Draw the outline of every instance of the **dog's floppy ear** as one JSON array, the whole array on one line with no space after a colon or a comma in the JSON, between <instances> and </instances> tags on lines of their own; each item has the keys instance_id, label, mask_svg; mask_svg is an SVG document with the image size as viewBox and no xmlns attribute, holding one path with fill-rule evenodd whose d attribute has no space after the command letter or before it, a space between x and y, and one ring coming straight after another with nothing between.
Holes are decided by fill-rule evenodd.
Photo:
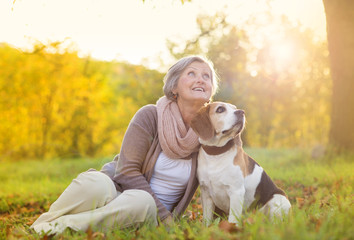
<instances>
[{"instance_id":1,"label":"dog's floppy ear","mask_svg":"<svg viewBox=\"0 0 354 240\"><path fill-rule=\"evenodd\" d=\"M209 114L210 109L210 105L206 105L201 108L194 117L191 122L191 127L201 139L206 140L208 140L215 136L215 131L212 125Z\"/></svg>"}]
</instances>

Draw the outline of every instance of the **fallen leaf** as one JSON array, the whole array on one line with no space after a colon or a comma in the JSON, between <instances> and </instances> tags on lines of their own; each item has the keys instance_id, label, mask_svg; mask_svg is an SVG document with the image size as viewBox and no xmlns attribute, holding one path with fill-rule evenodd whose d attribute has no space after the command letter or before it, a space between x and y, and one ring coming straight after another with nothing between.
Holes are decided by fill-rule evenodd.
<instances>
[{"instance_id":1,"label":"fallen leaf","mask_svg":"<svg viewBox=\"0 0 354 240\"><path fill-rule=\"evenodd\" d=\"M298 206L299 206L300 210L304 205L305 203L305 199L304 198L296 197L296 201Z\"/></svg>"},{"instance_id":2,"label":"fallen leaf","mask_svg":"<svg viewBox=\"0 0 354 240\"><path fill-rule=\"evenodd\" d=\"M246 219L246 222L249 224L254 224L255 222L255 220L253 218L249 217Z\"/></svg>"},{"instance_id":3,"label":"fallen leaf","mask_svg":"<svg viewBox=\"0 0 354 240\"><path fill-rule=\"evenodd\" d=\"M93 238L100 237L100 239L105 239L106 237L104 233L100 232L95 232L92 236Z\"/></svg>"},{"instance_id":4,"label":"fallen leaf","mask_svg":"<svg viewBox=\"0 0 354 240\"><path fill-rule=\"evenodd\" d=\"M93 232L90 226L86 231L87 236L87 240L92 240L93 238Z\"/></svg>"},{"instance_id":5,"label":"fallen leaf","mask_svg":"<svg viewBox=\"0 0 354 240\"><path fill-rule=\"evenodd\" d=\"M218 227L225 232L232 233L240 232L242 230L238 227L233 223L231 223L225 220L224 220L219 223Z\"/></svg>"}]
</instances>

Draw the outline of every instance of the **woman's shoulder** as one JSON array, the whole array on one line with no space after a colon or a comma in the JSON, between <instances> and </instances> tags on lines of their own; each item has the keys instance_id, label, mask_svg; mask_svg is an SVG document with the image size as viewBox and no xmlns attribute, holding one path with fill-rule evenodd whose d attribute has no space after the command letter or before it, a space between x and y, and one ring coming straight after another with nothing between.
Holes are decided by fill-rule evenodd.
<instances>
[{"instance_id":1,"label":"woman's shoulder","mask_svg":"<svg viewBox=\"0 0 354 240\"><path fill-rule=\"evenodd\" d=\"M136 123L140 125L143 125L149 128L153 127L157 125L157 110L156 105L152 104L148 104L140 108L136 113L132 120L132 122Z\"/></svg>"},{"instance_id":2,"label":"woman's shoulder","mask_svg":"<svg viewBox=\"0 0 354 240\"><path fill-rule=\"evenodd\" d=\"M137 111L136 115L137 115L141 117L157 117L157 110L156 105L152 104L147 104L149 105L146 105L142 107Z\"/></svg>"},{"instance_id":3,"label":"woman's shoulder","mask_svg":"<svg viewBox=\"0 0 354 240\"><path fill-rule=\"evenodd\" d=\"M139 111L150 112L155 113L157 112L157 108L155 104L148 104L146 105L145 105L139 109Z\"/></svg>"}]
</instances>

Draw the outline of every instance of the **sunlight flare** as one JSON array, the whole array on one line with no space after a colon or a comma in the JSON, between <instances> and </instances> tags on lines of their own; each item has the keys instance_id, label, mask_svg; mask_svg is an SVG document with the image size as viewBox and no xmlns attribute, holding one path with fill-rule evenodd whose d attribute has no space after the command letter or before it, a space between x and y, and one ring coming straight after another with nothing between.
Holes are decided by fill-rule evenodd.
<instances>
[{"instance_id":1,"label":"sunlight flare","mask_svg":"<svg viewBox=\"0 0 354 240\"><path fill-rule=\"evenodd\" d=\"M270 53L272 58L278 62L280 63L289 62L293 59L294 55L295 46L292 43L288 42L284 42L279 44L274 44L271 48Z\"/></svg>"},{"instance_id":2,"label":"sunlight flare","mask_svg":"<svg viewBox=\"0 0 354 240\"><path fill-rule=\"evenodd\" d=\"M277 70L284 70L290 67L296 56L296 46L291 42L287 42L286 41L282 42L273 44L270 48L269 57L274 61L275 67L276 65Z\"/></svg>"}]
</instances>

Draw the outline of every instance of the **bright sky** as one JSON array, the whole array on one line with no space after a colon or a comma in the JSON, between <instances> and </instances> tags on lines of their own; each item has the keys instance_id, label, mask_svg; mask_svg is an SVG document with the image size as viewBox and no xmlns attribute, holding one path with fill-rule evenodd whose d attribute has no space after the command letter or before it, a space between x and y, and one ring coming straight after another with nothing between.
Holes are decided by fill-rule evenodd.
<instances>
[{"instance_id":1,"label":"bright sky","mask_svg":"<svg viewBox=\"0 0 354 240\"><path fill-rule=\"evenodd\" d=\"M182 5L180 0L144 0L119 0L14 0L0 0L0 42L6 42L16 47L29 48L34 39L44 43L48 41L63 40L68 38L75 42L82 55L90 55L97 59L112 60L122 60L137 64L148 61L148 65L153 68L159 67L155 61L159 57L163 59L168 59L166 44L166 39L187 39L196 34L197 25L195 20L199 13L206 13L212 15L218 10L222 10L228 14L230 23L241 24L246 21L249 17L262 11L266 8L265 0L193 0L192 3L187 2ZM286 14L292 21L301 22L304 26L314 29L316 34L320 38L325 38L326 30L325 18L322 0L272 0L272 9L277 14Z\"/></svg>"}]
</instances>

